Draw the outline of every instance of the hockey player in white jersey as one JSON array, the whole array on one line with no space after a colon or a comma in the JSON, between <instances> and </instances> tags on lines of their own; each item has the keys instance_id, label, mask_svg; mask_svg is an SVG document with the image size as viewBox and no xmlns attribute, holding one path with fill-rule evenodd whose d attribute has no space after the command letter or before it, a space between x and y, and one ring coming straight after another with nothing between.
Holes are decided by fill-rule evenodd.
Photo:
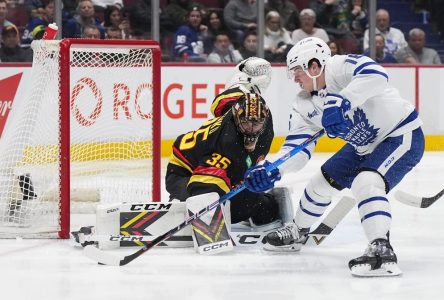
<instances>
[{"instance_id":1,"label":"hockey player in white jersey","mask_svg":"<svg viewBox=\"0 0 444 300\"><path fill-rule=\"evenodd\" d=\"M298 251L310 228L324 212L330 204L332 198L345 188L350 189L357 201L361 222L369 242L368 246L363 255L350 261L349 266L353 275L360 276L396 276L402 273L397 265L397 258L389 240L389 233L391 222L391 210L387 195L422 158L424 150L424 138L419 117L413 105L401 98L398 91L389 84L389 78L384 68L366 56L354 55L338 55L331 57L329 47L320 39L312 37L299 41L287 54L287 65L290 77L302 87L302 91L297 95L290 118L290 131L278 156L284 154L324 127L329 138L342 138L347 144L323 164L321 168L310 180L304 191L293 222L278 230L267 235L266 249L277 251ZM266 173L264 166L257 166L248 170L245 175L245 185L249 190L259 192L271 188L284 172L300 170L311 157L315 145L311 145L284 164L279 167L279 172Z\"/></svg>"}]
</instances>

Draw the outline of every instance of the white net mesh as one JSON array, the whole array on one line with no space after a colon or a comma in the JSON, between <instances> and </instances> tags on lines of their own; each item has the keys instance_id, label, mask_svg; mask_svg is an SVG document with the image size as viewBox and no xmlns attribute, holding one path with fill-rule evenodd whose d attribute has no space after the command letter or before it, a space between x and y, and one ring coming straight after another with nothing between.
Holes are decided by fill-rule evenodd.
<instances>
[{"instance_id":1,"label":"white net mesh","mask_svg":"<svg viewBox=\"0 0 444 300\"><path fill-rule=\"evenodd\" d=\"M14 103L0 145L0 236L34 234L42 235L55 233L60 230L60 198L59 194L61 181L59 160L60 140L60 124L67 121L60 118L61 105L70 105L70 161L71 209L75 212L93 212L98 202L110 202L150 201L152 188L153 130L153 84L153 55L151 47L71 44L69 66L60 65L60 45L58 41L35 41L32 46L34 51L30 96ZM59 92L60 77L67 75L58 71L69 67L69 96Z\"/></svg>"}]
</instances>

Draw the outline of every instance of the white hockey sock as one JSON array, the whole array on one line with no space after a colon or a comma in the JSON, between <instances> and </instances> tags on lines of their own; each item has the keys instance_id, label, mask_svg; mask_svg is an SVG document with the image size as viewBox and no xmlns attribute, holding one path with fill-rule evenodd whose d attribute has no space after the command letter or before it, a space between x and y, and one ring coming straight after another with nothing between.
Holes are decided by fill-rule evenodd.
<instances>
[{"instance_id":1,"label":"white hockey sock","mask_svg":"<svg viewBox=\"0 0 444 300\"><path fill-rule=\"evenodd\" d=\"M295 222L299 228L308 228L316 222L322 215L330 204L333 196L339 192L339 191L332 187L330 185L325 179L320 170L313 176L313 177L308 184L300 200L300 202L296 212Z\"/></svg>"},{"instance_id":2,"label":"white hockey sock","mask_svg":"<svg viewBox=\"0 0 444 300\"><path fill-rule=\"evenodd\" d=\"M369 241L370 242L378 238L387 238L386 235L390 229L391 223L391 208L385 190L385 184L382 178L377 172L365 171L358 175L353 182L351 189L358 203L358 208L363 228Z\"/></svg>"}]
</instances>

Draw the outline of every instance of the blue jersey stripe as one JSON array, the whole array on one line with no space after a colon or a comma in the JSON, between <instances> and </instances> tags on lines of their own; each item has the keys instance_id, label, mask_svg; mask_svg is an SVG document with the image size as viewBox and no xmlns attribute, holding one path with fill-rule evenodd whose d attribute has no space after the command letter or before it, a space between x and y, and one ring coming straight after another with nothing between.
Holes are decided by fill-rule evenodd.
<instances>
[{"instance_id":1,"label":"blue jersey stripe","mask_svg":"<svg viewBox=\"0 0 444 300\"><path fill-rule=\"evenodd\" d=\"M367 66L372 65L377 65L377 63L373 61L369 62L367 62L362 64L355 69L353 75L354 76L356 76L361 70Z\"/></svg>"},{"instance_id":2,"label":"blue jersey stripe","mask_svg":"<svg viewBox=\"0 0 444 300\"><path fill-rule=\"evenodd\" d=\"M384 201L388 202L388 199L384 197L378 196L377 197L373 197L366 199L362 201L358 204L358 209L363 205L373 201Z\"/></svg>"},{"instance_id":3,"label":"blue jersey stripe","mask_svg":"<svg viewBox=\"0 0 444 300\"><path fill-rule=\"evenodd\" d=\"M379 70L369 69L365 69L363 70L358 74L376 74L381 75L387 79L387 81L389 80L388 76L385 72L377 71Z\"/></svg>"},{"instance_id":4,"label":"blue jersey stripe","mask_svg":"<svg viewBox=\"0 0 444 300\"><path fill-rule=\"evenodd\" d=\"M282 146L285 147L290 147L294 148L300 146L297 144L286 143ZM303 150L302 148L302 152L306 153L309 159L311 159L311 155L310 151L304 148Z\"/></svg>"},{"instance_id":5,"label":"blue jersey stripe","mask_svg":"<svg viewBox=\"0 0 444 300\"><path fill-rule=\"evenodd\" d=\"M370 213L366 215L362 218L361 219L361 223L365 220L372 217L376 216L380 216L381 215L386 216L390 218L391 218L391 214L385 211L377 211Z\"/></svg>"},{"instance_id":6,"label":"blue jersey stripe","mask_svg":"<svg viewBox=\"0 0 444 300\"><path fill-rule=\"evenodd\" d=\"M344 61L352 64L357 64L357 61L350 59L347 59Z\"/></svg>"},{"instance_id":7,"label":"blue jersey stripe","mask_svg":"<svg viewBox=\"0 0 444 300\"><path fill-rule=\"evenodd\" d=\"M317 206L324 207L329 206L331 203L331 201L327 203L320 203L315 201L310 197L306 191L307 190L304 190L304 194L307 200L313 204Z\"/></svg>"},{"instance_id":8,"label":"blue jersey stripe","mask_svg":"<svg viewBox=\"0 0 444 300\"><path fill-rule=\"evenodd\" d=\"M321 217L323 215L321 214L317 214L309 211L304 208L300 202L300 207L303 212L311 216L317 217Z\"/></svg>"},{"instance_id":9,"label":"blue jersey stripe","mask_svg":"<svg viewBox=\"0 0 444 300\"><path fill-rule=\"evenodd\" d=\"M303 139L307 139L312 137L312 135L306 134L299 134L295 135L288 135L286 138L286 140L290 140Z\"/></svg>"}]
</instances>

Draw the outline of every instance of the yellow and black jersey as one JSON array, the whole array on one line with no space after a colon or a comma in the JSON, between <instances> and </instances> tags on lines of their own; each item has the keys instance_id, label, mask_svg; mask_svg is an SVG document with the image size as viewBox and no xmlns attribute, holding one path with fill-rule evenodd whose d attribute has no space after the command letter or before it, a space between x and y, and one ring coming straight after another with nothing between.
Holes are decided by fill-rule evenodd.
<instances>
[{"instance_id":1,"label":"yellow and black jersey","mask_svg":"<svg viewBox=\"0 0 444 300\"><path fill-rule=\"evenodd\" d=\"M187 188L190 194L193 195L193 190L198 194L205 192L217 192L221 195L225 194L234 186L242 182L245 171L249 168L265 158L269 151L274 136L273 125L270 118L268 120L264 132L260 135L255 148L252 152L247 152L244 147L244 137L237 129L231 109L222 116L209 120L198 129L179 136L174 143L173 148L173 152L167 168L167 174L173 172L179 175L190 177Z\"/></svg>"}]
</instances>

